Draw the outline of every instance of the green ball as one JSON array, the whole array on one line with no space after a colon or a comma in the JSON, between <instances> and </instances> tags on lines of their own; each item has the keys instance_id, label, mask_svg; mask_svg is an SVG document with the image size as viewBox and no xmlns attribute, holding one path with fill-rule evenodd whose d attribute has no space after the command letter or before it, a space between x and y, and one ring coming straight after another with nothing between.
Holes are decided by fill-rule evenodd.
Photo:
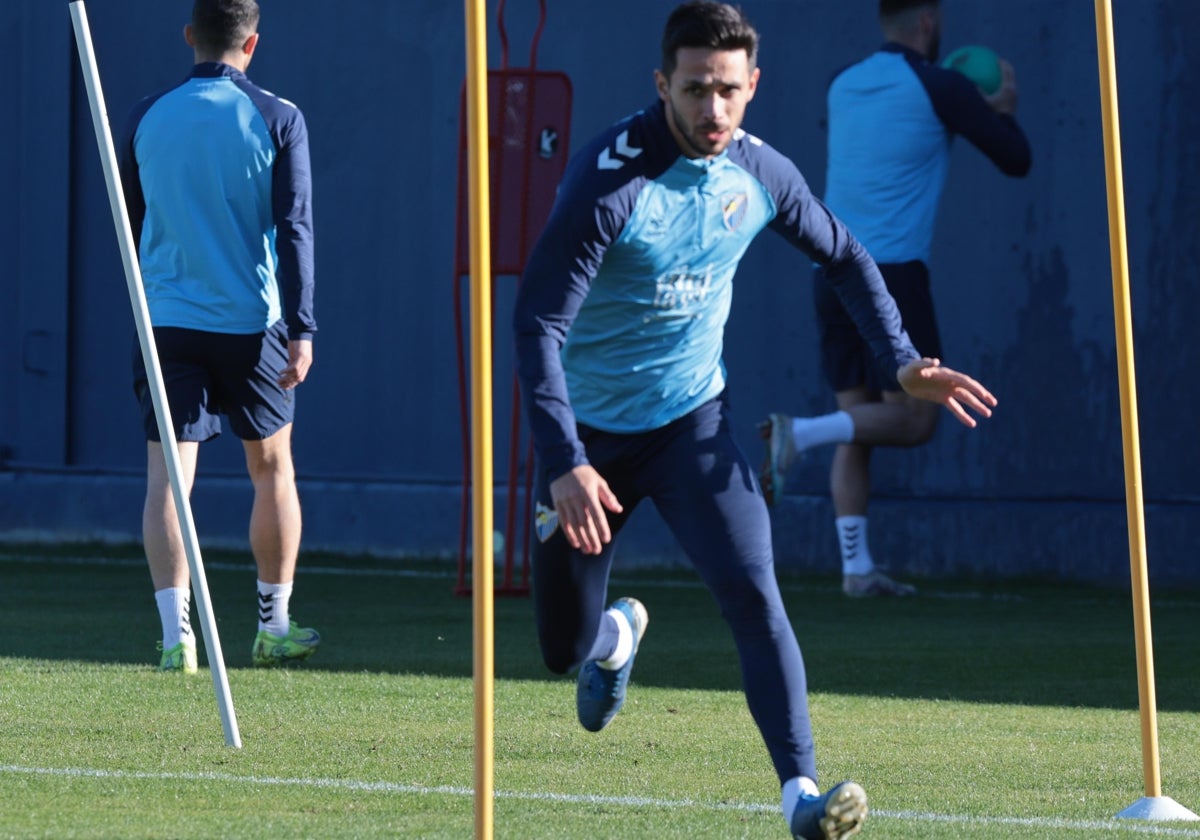
<instances>
[{"instance_id":1,"label":"green ball","mask_svg":"<svg viewBox=\"0 0 1200 840\"><path fill-rule=\"evenodd\" d=\"M982 46L964 46L947 55L942 63L943 67L960 72L974 83L988 95L995 93L1001 87L1002 79L999 56L992 49Z\"/></svg>"}]
</instances>

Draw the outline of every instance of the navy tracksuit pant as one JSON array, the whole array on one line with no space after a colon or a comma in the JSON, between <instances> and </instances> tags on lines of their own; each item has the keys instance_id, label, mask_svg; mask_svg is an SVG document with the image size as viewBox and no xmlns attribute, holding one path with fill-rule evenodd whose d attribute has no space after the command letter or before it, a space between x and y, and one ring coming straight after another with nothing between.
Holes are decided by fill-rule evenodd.
<instances>
[{"instance_id":1,"label":"navy tracksuit pant","mask_svg":"<svg viewBox=\"0 0 1200 840\"><path fill-rule=\"evenodd\" d=\"M732 436L727 400L720 396L661 429L639 434L612 434L582 426L578 429L590 463L608 483L625 510L608 518L614 537L600 555L586 555L570 547L560 529L532 551L533 591L541 649L548 668L564 674L591 658L608 600L607 589L618 533L637 503L650 498L715 599L733 635L739 655L745 695L781 782L799 775L817 779L807 700L806 676L800 649L784 607L774 572L769 514L753 469ZM549 508L551 504L546 476L539 475L536 499Z\"/></svg>"}]
</instances>

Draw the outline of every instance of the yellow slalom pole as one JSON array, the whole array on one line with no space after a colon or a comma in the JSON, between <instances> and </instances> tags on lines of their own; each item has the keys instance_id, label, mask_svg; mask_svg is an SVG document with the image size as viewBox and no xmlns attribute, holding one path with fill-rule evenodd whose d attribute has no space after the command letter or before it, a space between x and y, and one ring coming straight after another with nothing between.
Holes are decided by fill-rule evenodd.
<instances>
[{"instance_id":1,"label":"yellow slalom pole","mask_svg":"<svg viewBox=\"0 0 1200 840\"><path fill-rule=\"evenodd\" d=\"M1097 39L1105 161L1120 400L1122 419L1127 512L1140 710L1145 800L1117 815L1154 819L1197 819L1194 815L1162 796L1156 710L1156 703L1143 505L1130 299L1114 41L1110 0L1096 0ZM1159 806L1166 802L1191 815L1167 815Z\"/></svg>"},{"instance_id":2,"label":"yellow slalom pole","mask_svg":"<svg viewBox=\"0 0 1200 840\"><path fill-rule=\"evenodd\" d=\"M489 145L485 0L466 0L467 120L471 286L470 291L470 339L472 420L473 552L472 584L474 633L475 813L475 838L489 840L493 837L493 699L494 677L493 559L492 334L489 209Z\"/></svg>"},{"instance_id":3,"label":"yellow slalom pole","mask_svg":"<svg viewBox=\"0 0 1200 840\"><path fill-rule=\"evenodd\" d=\"M1128 266L1113 33L1111 17L1111 0L1096 0L1098 49L1109 218L1111 264L1116 324L1117 355L1125 469L1127 511L1135 625L1136 652L1142 724L1143 769L1146 796L1160 796L1161 790L1157 736L1156 705L1146 566L1146 555L1133 354L1132 328L1130 315Z\"/></svg>"}]
</instances>

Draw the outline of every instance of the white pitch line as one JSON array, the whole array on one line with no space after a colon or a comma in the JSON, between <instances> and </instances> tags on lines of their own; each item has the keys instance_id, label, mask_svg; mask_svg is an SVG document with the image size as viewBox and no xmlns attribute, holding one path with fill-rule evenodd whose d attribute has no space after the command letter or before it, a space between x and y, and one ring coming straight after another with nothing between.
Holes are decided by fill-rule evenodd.
<instances>
[{"instance_id":1,"label":"white pitch line","mask_svg":"<svg viewBox=\"0 0 1200 840\"><path fill-rule=\"evenodd\" d=\"M451 786L427 786L389 782L315 778L281 778L211 773L184 773L117 771L83 768L53 768L0 765L0 773L59 777L206 782L271 786L290 786L378 793L472 797L475 792L470 788ZM1015 825L1044 829L1102 832L1131 832L1149 835L1200 839L1200 829L1175 828L1157 824L1115 820L1075 820L1056 818L984 817L904 811L883 811L871 810L871 819L974 825ZM705 802L689 799L668 799L645 797L624 797L543 792L495 791L495 798L540 802L627 807L653 807L668 810L697 809L751 813L770 813L778 810L778 806L758 803Z\"/></svg>"}]
</instances>

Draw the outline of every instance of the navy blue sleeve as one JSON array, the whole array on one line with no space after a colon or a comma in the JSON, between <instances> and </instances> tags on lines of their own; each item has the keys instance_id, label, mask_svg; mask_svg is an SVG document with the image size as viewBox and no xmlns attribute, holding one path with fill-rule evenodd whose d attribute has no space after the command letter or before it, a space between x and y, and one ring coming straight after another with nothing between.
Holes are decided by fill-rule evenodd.
<instances>
[{"instance_id":1,"label":"navy blue sleeve","mask_svg":"<svg viewBox=\"0 0 1200 840\"><path fill-rule=\"evenodd\" d=\"M273 214L276 230L277 273L284 319L290 340L311 339L317 329L314 312L314 243L312 213L312 181L307 126L301 111L295 106L248 83L242 87L252 98L266 122L278 152L273 166L272 195Z\"/></svg>"},{"instance_id":2,"label":"navy blue sleeve","mask_svg":"<svg viewBox=\"0 0 1200 840\"><path fill-rule=\"evenodd\" d=\"M593 165L601 145L592 144L569 163L549 218L528 259L515 302L513 320L517 373L538 459L552 480L588 461L577 434L575 417L570 402L560 353L568 333L598 271L608 246L618 237L631 212L637 186L626 181L624 187L606 195L602 191L612 185L613 178L595 170Z\"/></svg>"},{"instance_id":3,"label":"navy blue sleeve","mask_svg":"<svg viewBox=\"0 0 1200 840\"><path fill-rule=\"evenodd\" d=\"M770 227L823 267L826 275L882 369L894 373L907 362L920 357L902 326L900 314L874 261L864 247L821 201L814 196L802 175L791 161L767 145L760 143L742 147L737 159L770 191L778 207Z\"/></svg>"},{"instance_id":4,"label":"navy blue sleeve","mask_svg":"<svg viewBox=\"0 0 1200 840\"><path fill-rule=\"evenodd\" d=\"M1012 116L994 111L974 84L960 73L932 65L914 66L920 80L928 93L935 112L947 129L962 136L992 161L1004 174L1015 177L1022 177L1030 171L1032 160L1031 150L1025 134Z\"/></svg>"},{"instance_id":5,"label":"navy blue sleeve","mask_svg":"<svg viewBox=\"0 0 1200 840\"><path fill-rule=\"evenodd\" d=\"M138 126L151 105L157 100L158 96L152 96L139 101L132 110L127 120L121 143L117 148L118 164L122 185L122 189L135 247L140 247L140 238L145 217L146 207L141 185L139 169L134 150L134 143Z\"/></svg>"},{"instance_id":6,"label":"navy blue sleeve","mask_svg":"<svg viewBox=\"0 0 1200 840\"><path fill-rule=\"evenodd\" d=\"M276 247L279 260L279 274L283 311L290 339L311 339L316 329L314 310L314 254L311 169L307 130L301 111L295 110L293 119L282 127L278 152L273 171L272 198L276 228Z\"/></svg>"}]
</instances>

